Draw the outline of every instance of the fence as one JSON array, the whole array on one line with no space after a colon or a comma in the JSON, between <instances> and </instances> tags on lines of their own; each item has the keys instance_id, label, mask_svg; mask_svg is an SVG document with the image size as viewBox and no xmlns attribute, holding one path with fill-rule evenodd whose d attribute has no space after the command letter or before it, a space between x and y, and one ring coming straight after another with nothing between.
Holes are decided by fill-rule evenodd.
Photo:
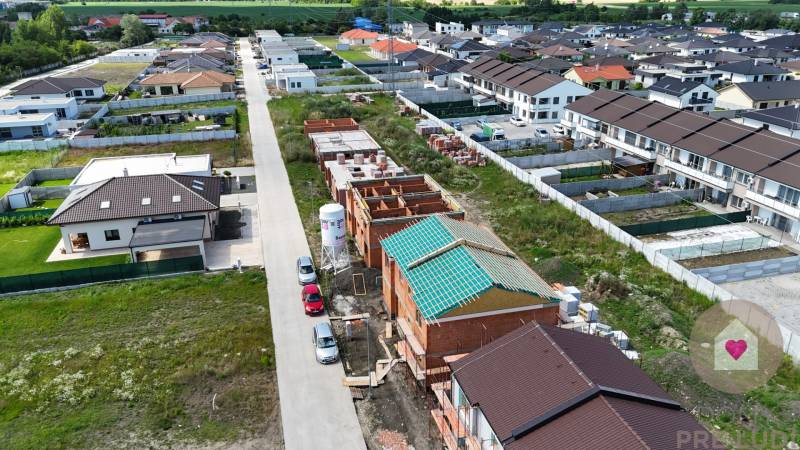
<instances>
[{"instance_id":1,"label":"fence","mask_svg":"<svg viewBox=\"0 0 800 450\"><path fill-rule=\"evenodd\" d=\"M211 116L224 114L225 115L233 114L233 112L238 108L235 106L226 106L228 107L204 108L189 108L184 110L196 115L209 115ZM129 118L132 115L118 115L114 116L103 117L103 123L121 124L125 124L129 123Z\"/></svg>"},{"instance_id":2,"label":"fence","mask_svg":"<svg viewBox=\"0 0 800 450\"><path fill-rule=\"evenodd\" d=\"M339 57L334 54L329 55L299 55L298 58L299 62L307 65L310 70L319 69L342 68L343 62Z\"/></svg>"},{"instance_id":3,"label":"fence","mask_svg":"<svg viewBox=\"0 0 800 450\"><path fill-rule=\"evenodd\" d=\"M57 149L65 146L69 143L67 139L49 139L45 140L20 140L0 142L0 152L15 151L26 151L30 150L41 151Z\"/></svg>"},{"instance_id":4,"label":"fence","mask_svg":"<svg viewBox=\"0 0 800 450\"><path fill-rule=\"evenodd\" d=\"M472 101L469 94L459 89L438 90L430 89L417 89L415 90L406 90L402 92L402 96L420 105L425 104L449 102L453 102ZM413 105L415 109L420 108L416 105Z\"/></svg>"},{"instance_id":5,"label":"fence","mask_svg":"<svg viewBox=\"0 0 800 450\"><path fill-rule=\"evenodd\" d=\"M11 293L34 290L55 288L93 283L140 278L160 275L204 270L203 260L201 256L187 257L163 260L93 267L6 277L0 277L0 293Z\"/></svg>"},{"instance_id":6,"label":"fence","mask_svg":"<svg viewBox=\"0 0 800 450\"><path fill-rule=\"evenodd\" d=\"M100 122L102 118L108 114L110 110L108 104L104 104L101 108L96 111L87 121L87 128L95 128L98 122Z\"/></svg>"},{"instance_id":7,"label":"fence","mask_svg":"<svg viewBox=\"0 0 800 450\"><path fill-rule=\"evenodd\" d=\"M85 148L103 147L129 145L155 145L163 143L172 142L205 141L211 140L230 139L234 139L237 133L233 130L214 130L212 131L199 131L182 133L150 135L111 137L88 139L74 139L70 141L70 147Z\"/></svg>"},{"instance_id":8,"label":"fence","mask_svg":"<svg viewBox=\"0 0 800 450\"><path fill-rule=\"evenodd\" d=\"M614 152L610 149L593 149L591 150L580 150L553 154L508 158L507 162L512 165L517 169L527 169L584 163L611 160Z\"/></svg>"},{"instance_id":9,"label":"fence","mask_svg":"<svg viewBox=\"0 0 800 450\"><path fill-rule=\"evenodd\" d=\"M293 92L314 93L336 93L348 91L356 92L365 91L374 91L389 90L389 83L372 83L370 84L347 85L325 86L319 86L299 89ZM394 89L415 88L422 87L422 83L418 81L413 82L397 82L393 83Z\"/></svg>"},{"instance_id":10,"label":"fence","mask_svg":"<svg viewBox=\"0 0 800 450\"><path fill-rule=\"evenodd\" d=\"M641 223L621 226L622 230L634 236L640 236L665 233L696 228L702 228L733 223L737 223L744 222L751 211L738 211L736 212L714 215L692 217L661 221Z\"/></svg>"},{"instance_id":11,"label":"fence","mask_svg":"<svg viewBox=\"0 0 800 450\"><path fill-rule=\"evenodd\" d=\"M696 274L704 277L716 283L726 283L766 277L776 275L790 274L800 272L800 256L791 256L789 257L779 258L712 267L695 269L692 271Z\"/></svg>"},{"instance_id":12,"label":"fence","mask_svg":"<svg viewBox=\"0 0 800 450\"><path fill-rule=\"evenodd\" d=\"M671 191L646 194L615 197L600 198L580 201L580 205L597 214L602 214L658 207L668 206L683 202L687 200L694 201L699 201L703 197L704 189L693 189L691 190Z\"/></svg>"},{"instance_id":13,"label":"fence","mask_svg":"<svg viewBox=\"0 0 800 450\"><path fill-rule=\"evenodd\" d=\"M507 139L483 142L482 144L488 148L494 151L511 150L515 150L538 147L543 149L543 153L554 152L559 152L562 147L561 143L554 141L551 137L545 138L535 138L513 139Z\"/></svg>"},{"instance_id":14,"label":"fence","mask_svg":"<svg viewBox=\"0 0 800 450\"><path fill-rule=\"evenodd\" d=\"M659 250L660 253L676 261L747 251L750 251L779 246L781 244L766 236L760 236L758 237L746 238L705 243Z\"/></svg>"},{"instance_id":15,"label":"fence","mask_svg":"<svg viewBox=\"0 0 800 450\"><path fill-rule=\"evenodd\" d=\"M470 117L486 115L494 115L507 114L510 112L498 105L484 106L474 106L471 100L460 101L422 104L418 107L427 111L440 119Z\"/></svg>"},{"instance_id":16,"label":"fence","mask_svg":"<svg viewBox=\"0 0 800 450\"><path fill-rule=\"evenodd\" d=\"M113 101L107 103L108 107L113 110L118 109L125 109L146 107L168 105L173 105L199 102L223 100L235 100L235 93L231 92L223 92L225 93L196 95L186 95L150 98Z\"/></svg>"},{"instance_id":17,"label":"fence","mask_svg":"<svg viewBox=\"0 0 800 450\"><path fill-rule=\"evenodd\" d=\"M563 194L571 197L574 196L582 195L588 192L615 191L620 191L658 183L665 183L669 181L669 174L653 175L638 177L616 178L595 180L556 184L550 185ZM636 233L630 233L636 235Z\"/></svg>"},{"instance_id":18,"label":"fence","mask_svg":"<svg viewBox=\"0 0 800 450\"><path fill-rule=\"evenodd\" d=\"M56 208L43 208L43 209L20 211L6 212L0 212L0 218L20 218L40 216L51 216L55 212Z\"/></svg>"},{"instance_id":19,"label":"fence","mask_svg":"<svg viewBox=\"0 0 800 450\"><path fill-rule=\"evenodd\" d=\"M613 171L613 167L609 164L601 164L599 165L595 165L579 167L575 167L558 169L561 174L562 179L566 179L586 177L599 177L603 175L610 175Z\"/></svg>"}]
</instances>

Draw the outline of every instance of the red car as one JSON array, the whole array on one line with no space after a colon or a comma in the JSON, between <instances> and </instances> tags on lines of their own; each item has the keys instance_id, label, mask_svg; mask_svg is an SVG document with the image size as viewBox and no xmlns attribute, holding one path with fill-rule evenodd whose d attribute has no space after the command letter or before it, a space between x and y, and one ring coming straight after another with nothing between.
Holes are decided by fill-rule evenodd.
<instances>
[{"instance_id":1,"label":"red car","mask_svg":"<svg viewBox=\"0 0 800 450\"><path fill-rule=\"evenodd\" d=\"M318 285L314 284L303 285L301 293L301 301L303 302L305 314L310 315L321 313L324 311L323 299Z\"/></svg>"}]
</instances>

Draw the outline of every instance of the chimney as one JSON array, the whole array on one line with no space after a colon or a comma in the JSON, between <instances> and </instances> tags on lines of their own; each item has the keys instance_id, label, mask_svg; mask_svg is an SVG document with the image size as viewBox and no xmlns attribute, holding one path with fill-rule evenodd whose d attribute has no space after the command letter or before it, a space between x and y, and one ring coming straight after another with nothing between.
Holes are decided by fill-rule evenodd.
<instances>
[{"instance_id":1,"label":"chimney","mask_svg":"<svg viewBox=\"0 0 800 450\"><path fill-rule=\"evenodd\" d=\"M129 175L129 173L127 167L124 167L123 170L123 177L128 177Z\"/></svg>"}]
</instances>

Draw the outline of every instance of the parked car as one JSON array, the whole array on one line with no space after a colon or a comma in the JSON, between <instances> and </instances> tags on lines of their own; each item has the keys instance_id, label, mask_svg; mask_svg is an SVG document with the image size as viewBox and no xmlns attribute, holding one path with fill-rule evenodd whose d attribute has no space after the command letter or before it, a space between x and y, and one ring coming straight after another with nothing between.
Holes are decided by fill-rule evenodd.
<instances>
[{"instance_id":1,"label":"parked car","mask_svg":"<svg viewBox=\"0 0 800 450\"><path fill-rule=\"evenodd\" d=\"M328 364L336 362L338 359L338 349L332 328L329 322L322 322L315 325L313 329L313 341L315 348L315 354L317 362L324 364Z\"/></svg>"},{"instance_id":2,"label":"parked car","mask_svg":"<svg viewBox=\"0 0 800 450\"><path fill-rule=\"evenodd\" d=\"M300 298L304 306L304 311L306 315L312 315L322 313L324 310L323 298L319 286L316 284L306 284L301 290Z\"/></svg>"},{"instance_id":3,"label":"parked car","mask_svg":"<svg viewBox=\"0 0 800 450\"><path fill-rule=\"evenodd\" d=\"M486 116L481 116L476 122L477 126L480 128L481 128L486 124L488 123L488 120Z\"/></svg>"},{"instance_id":4,"label":"parked car","mask_svg":"<svg viewBox=\"0 0 800 450\"><path fill-rule=\"evenodd\" d=\"M558 124L557 124L552 127L552 131L554 134L558 134L561 135L565 134L565 129L562 125Z\"/></svg>"},{"instance_id":5,"label":"parked car","mask_svg":"<svg viewBox=\"0 0 800 450\"><path fill-rule=\"evenodd\" d=\"M302 256L297 259L297 270L298 282L302 285L316 283L317 279L314 266L313 261L310 256Z\"/></svg>"},{"instance_id":6,"label":"parked car","mask_svg":"<svg viewBox=\"0 0 800 450\"><path fill-rule=\"evenodd\" d=\"M490 140L490 138L488 137L483 136L483 134L482 134L475 133L470 135L470 137L473 141L478 142L485 142Z\"/></svg>"},{"instance_id":7,"label":"parked car","mask_svg":"<svg viewBox=\"0 0 800 450\"><path fill-rule=\"evenodd\" d=\"M523 127L527 124L526 123L522 118L516 117L515 116L510 118L510 123L515 126L519 127Z\"/></svg>"},{"instance_id":8,"label":"parked car","mask_svg":"<svg viewBox=\"0 0 800 450\"><path fill-rule=\"evenodd\" d=\"M539 127L535 129L535 136L539 138L545 138L549 137L549 134L547 130L543 128Z\"/></svg>"},{"instance_id":9,"label":"parked car","mask_svg":"<svg viewBox=\"0 0 800 450\"><path fill-rule=\"evenodd\" d=\"M463 129L462 124L460 121L456 120L452 121L451 120L450 124L454 129L458 131L462 131Z\"/></svg>"}]
</instances>

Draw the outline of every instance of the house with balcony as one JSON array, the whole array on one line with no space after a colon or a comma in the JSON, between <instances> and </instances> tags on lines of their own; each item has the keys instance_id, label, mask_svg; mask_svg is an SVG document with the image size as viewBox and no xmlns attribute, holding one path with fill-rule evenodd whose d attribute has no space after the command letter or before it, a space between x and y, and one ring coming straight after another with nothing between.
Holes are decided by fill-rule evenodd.
<instances>
[{"instance_id":1,"label":"house with balcony","mask_svg":"<svg viewBox=\"0 0 800 450\"><path fill-rule=\"evenodd\" d=\"M683 433L707 437L704 447L721 449L726 447L713 439L708 431L607 339L570 330L531 322L465 356L448 359L449 379L431 386L438 403L431 413L446 448L473 450L503 449L508 450L551 449L636 450L681 448L677 437Z\"/></svg>"},{"instance_id":2,"label":"house with balcony","mask_svg":"<svg viewBox=\"0 0 800 450\"><path fill-rule=\"evenodd\" d=\"M706 84L694 81L683 81L670 77L665 77L649 87L648 99L665 105L684 110L703 112L713 111L715 100L718 96L717 92Z\"/></svg>"},{"instance_id":3,"label":"house with balcony","mask_svg":"<svg viewBox=\"0 0 800 450\"><path fill-rule=\"evenodd\" d=\"M757 60L745 60L716 66L714 69L722 73L722 79L734 83L760 82L781 81L788 79L789 71L769 63L760 62Z\"/></svg>"},{"instance_id":4,"label":"house with balcony","mask_svg":"<svg viewBox=\"0 0 800 450\"><path fill-rule=\"evenodd\" d=\"M476 61L460 68L461 76L455 81L465 91L473 95L478 95L493 99L511 113L529 123L557 123L563 116L564 107L575 100L592 92L590 89L551 73L533 70L520 64L506 63L494 58L482 57Z\"/></svg>"},{"instance_id":5,"label":"house with balcony","mask_svg":"<svg viewBox=\"0 0 800 450\"><path fill-rule=\"evenodd\" d=\"M552 325L558 322L559 300L553 288L532 270L489 230L478 225L434 214L382 240L383 256L383 291L386 310L396 321L402 339L397 345L398 351L408 363L417 380L429 383L448 379L446 358L475 350L531 321Z\"/></svg>"},{"instance_id":6,"label":"house with balcony","mask_svg":"<svg viewBox=\"0 0 800 450\"><path fill-rule=\"evenodd\" d=\"M782 135L800 139L800 110L797 105L791 105L774 108L749 111L742 114L741 118L734 120L747 126L767 129L775 133Z\"/></svg>"},{"instance_id":7,"label":"house with balcony","mask_svg":"<svg viewBox=\"0 0 800 450\"><path fill-rule=\"evenodd\" d=\"M677 55L683 57L691 57L715 52L719 50L718 45L708 39L691 39L682 42L672 43L668 46L677 50Z\"/></svg>"},{"instance_id":8,"label":"house with balcony","mask_svg":"<svg viewBox=\"0 0 800 450\"><path fill-rule=\"evenodd\" d=\"M784 80L782 81L758 82L751 82L732 84L721 89L715 105L717 108L730 110L755 109L765 109L772 108L800 103L800 80Z\"/></svg>"},{"instance_id":9,"label":"house with balcony","mask_svg":"<svg viewBox=\"0 0 800 450\"><path fill-rule=\"evenodd\" d=\"M800 189L796 166L800 159L800 140L776 133L761 127L751 127L726 119L715 119L703 114L681 110L616 92L600 90L569 105L562 124L579 145L589 142L597 142L616 150L618 156L629 155L653 162L652 173L670 175L670 183L685 189L704 189L704 199L720 205L729 211L750 210L760 223L789 233L793 239L800 240L800 214L794 203L794 191Z\"/></svg>"}]
</instances>

